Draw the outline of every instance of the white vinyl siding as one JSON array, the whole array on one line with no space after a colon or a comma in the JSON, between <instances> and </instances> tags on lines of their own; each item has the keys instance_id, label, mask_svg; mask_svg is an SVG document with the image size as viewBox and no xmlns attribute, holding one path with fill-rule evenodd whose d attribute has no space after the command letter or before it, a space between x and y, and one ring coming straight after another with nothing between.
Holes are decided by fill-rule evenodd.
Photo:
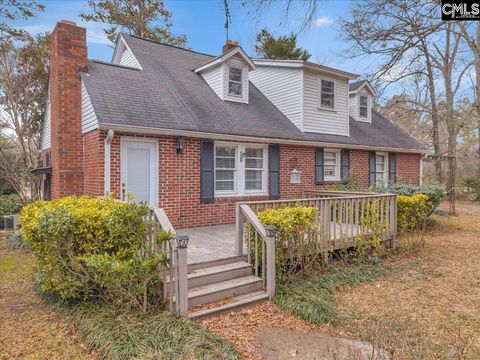
<instances>
[{"instance_id":1,"label":"white vinyl siding","mask_svg":"<svg viewBox=\"0 0 480 360\"><path fill-rule=\"evenodd\" d=\"M356 121L367 122L371 122L372 103L373 99L371 92L365 87L349 95L349 108L350 114ZM366 96L367 102L367 116L360 116L361 98Z\"/></svg>"},{"instance_id":2,"label":"white vinyl siding","mask_svg":"<svg viewBox=\"0 0 480 360\"><path fill-rule=\"evenodd\" d=\"M42 124L41 141L41 150L45 150L50 148L51 146L51 103L50 94L48 94L45 112L44 120Z\"/></svg>"},{"instance_id":3,"label":"white vinyl siding","mask_svg":"<svg viewBox=\"0 0 480 360\"><path fill-rule=\"evenodd\" d=\"M223 99L226 100L248 103L248 99L249 73L248 67L244 60L238 55L236 55L228 59L227 59L223 67L223 91L224 95ZM229 67L232 67L241 69L242 73L241 77L242 81L242 92L241 96L234 95L230 95L229 90Z\"/></svg>"},{"instance_id":4,"label":"white vinyl siding","mask_svg":"<svg viewBox=\"0 0 480 360\"><path fill-rule=\"evenodd\" d=\"M340 150L334 149L324 149L324 181L340 181Z\"/></svg>"},{"instance_id":5,"label":"white vinyl siding","mask_svg":"<svg viewBox=\"0 0 480 360\"><path fill-rule=\"evenodd\" d=\"M116 47L113 54L112 63L115 64L134 68L142 70L142 66L138 61L134 54L128 46L121 34L118 39Z\"/></svg>"},{"instance_id":6,"label":"white vinyl siding","mask_svg":"<svg viewBox=\"0 0 480 360\"><path fill-rule=\"evenodd\" d=\"M82 133L86 133L97 128L98 126L98 121L92 105L91 100L83 81L82 82Z\"/></svg>"},{"instance_id":7,"label":"white vinyl siding","mask_svg":"<svg viewBox=\"0 0 480 360\"><path fill-rule=\"evenodd\" d=\"M223 88L222 84L223 70L223 65L219 65L202 73L201 74L201 75L210 87L220 99L223 99Z\"/></svg>"},{"instance_id":8,"label":"white vinyl siding","mask_svg":"<svg viewBox=\"0 0 480 360\"><path fill-rule=\"evenodd\" d=\"M302 129L302 69L288 69L277 67L273 67L261 66L257 64L256 69L249 74L251 81L288 119L300 129Z\"/></svg>"},{"instance_id":9,"label":"white vinyl siding","mask_svg":"<svg viewBox=\"0 0 480 360\"><path fill-rule=\"evenodd\" d=\"M376 153L376 170L375 168L376 176L376 186L382 186L387 184L388 180L388 154L384 153Z\"/></svg>"},{"instance_id":10,"label":"white vinyl siding","mask_svg":"<svg viewBox=\"0 0 480 360\"><path fill-rule=\"evenodd\" d=\"M303 121L303 131L310 132L348 136L349 135L348 104L348 81L320 75L318 73L304 70L304 77L303 81L304 85L304 91L303 95L304 101L303 112L304 116ZM320 80L334 81L335 92L334 95L334 109L327 109L320 107Z\"/></svg>"},{"instance_id":11,"label":"white vinyl siding","mask_svg":"<svg viewBox=\"0 0 480 360\"><path fill-rule=\"evenodd\" d=\"M128 48L125 48L125 49L122 54L120 60L120 65L136 68L140 69L141 67L138 61L133 54Z\"/></svg>"},{"instance_id":12,"label":"white vinyl siding","mask_svg":"<svg viewBox=\"0 0 480 360\"><path fill-rule=\"evenodd\" d=\"M253 144L245 144L217 142L215 145L215 196L263 195L267 193L267 148L265 145Z\"/></svg>"},{"instance_id":13,"label":"white vinyl siding","mask_svg":"<svg viewBox=\"0 0 480 360\"><path fill-rule=\"evenodd\" d=\"M357 119L357 96L354 94L350 94L349 97L349 115L355 119Z\"/></svg>"}]
</instances>

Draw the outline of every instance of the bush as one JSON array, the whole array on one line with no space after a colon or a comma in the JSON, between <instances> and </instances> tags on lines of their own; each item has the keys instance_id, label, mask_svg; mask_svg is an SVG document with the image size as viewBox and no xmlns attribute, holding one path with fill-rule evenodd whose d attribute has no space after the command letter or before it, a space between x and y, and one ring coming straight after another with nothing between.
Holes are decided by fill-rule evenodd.
<instances>
[{"instance_id":1,"label":"bush","mask_svg":"<svg viewBox=\"0 0 480 360\"><path fill-rule=\"evenodd\" d=\"M381 193L391 193L401 195L405 195L410 196L416 194L425 194L428 198L428 207L429 205L428 215L430 216L441 203L444 199L446 195L446 191L444 186L440 184L417 185L413 185L397 183L397 184L388 185L383 187L375 188L372 189L373 191Z\"/></svg>"},{"instance_id":2,"label":"bush","mask_svg":"<svg viewBox=\"0 0 480 360\"><path fill-rule=\"evenodd\" d=\"M424 232L428 217L430 213L431 209L430 201L428 196L423 194L415 194L410 196L402 195L397 195L397 226L398 232L402 237L399 241L400 249L409 251L418 249L424 245Z\"/></svg>"},{"instance_id":3,"label":"bush","mask_svg":"<svg viewBox=\"0 0 480 360\"><path fill-rule=\"evenodd\" d=\"M475 196L475 200L480 200L480 178L476 177L471 177L463 180L463 185L466 187L469 192Z\"/></svg>"},{"instance_id":4,"label":"bush","mask_svg":"<svg viewBox=\"0 0 480 360\"><path fill-rule=\"evenodd\" d=\"M5 215L18 214L22 207L22 204L20 198L17 194L11 194L9 195L0 195L0 229L3 229L4 224L4 220L3 217Z\"/></svg>"},{"instance_id":5,"label":"bush","mask_svg":"<svg viewBox=\"0 0 480 360\"><path fill-rule=\"evenodd\" d=\"M38 201L25 206L21 214L23 237L26 244L32 249L38 260L39 280L42 290L52 292L64 299L75 299L98 298L144 309L149 300L148 295L158 291L159 282L157 267L166 261L165 257L143 251L147 229L143 219L148 210L146 206L129 203L123 203L108 199L69 196L61 199L48 202ZM143 257L138 256L145 253Z\"/></svg>"},{"instance_id":6,"label":"bush","mask_svg":"<svg viewBox=\"0 0 480 360\"><path fill-rule=\"evenodd\" d=\"M317 237L315 236L316 226L315 220L318 209L311 207L295 206L293 207L283 207L279 209L267 209L259 212L258 217L264 226L273 225L277 227L278 231L276 239L276 264L277 278L281 281L285 281L288 276L294 275L298 272L306 272L316 261L311 257L303 256L317 253L316 249L317 245ZM259 242L258 249L259 258L261 263L261 242ZM254 239L251 248L253 252L255 248ZM253 259L255 254L252 254Z\"/></svg>"}]
</instances>

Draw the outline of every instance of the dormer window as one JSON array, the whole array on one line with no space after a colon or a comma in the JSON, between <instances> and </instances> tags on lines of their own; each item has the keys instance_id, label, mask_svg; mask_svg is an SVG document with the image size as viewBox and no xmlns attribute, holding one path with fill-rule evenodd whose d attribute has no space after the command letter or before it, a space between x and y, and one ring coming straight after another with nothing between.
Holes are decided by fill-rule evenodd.
<instances>
[{"instance_id":1,"label":"dormer window","mask_svg":"<svg viewBox=\"0 0 480 360\"><path fill-rule=\"evenodd\" d=\"M228 69L229 73L229 78L228 89L229 95L242 97L242 69L237 67L232 67L231 65Z\"/></svg>"},{"instance_id":2,"label":"dormer window","mask_svg":"<svg viewBox=\"0 0 480 360\"><path fill-rule=\"evenodd\" d=\"M360 96L359 99L359 115L360 117L367 118L368 116L368 97L366 96Z\"/></svg>"},{"instance_id":3,"label":"dormer window","mask_svg":"<svg viewBox=\"0 0 480 360\"><path fill-rule=\"evenodd\" d=\"M335 99L335 84L333 81L325 80L321 79L320 104L320 108L334 109Z\"/></svg>"}]
</instances>

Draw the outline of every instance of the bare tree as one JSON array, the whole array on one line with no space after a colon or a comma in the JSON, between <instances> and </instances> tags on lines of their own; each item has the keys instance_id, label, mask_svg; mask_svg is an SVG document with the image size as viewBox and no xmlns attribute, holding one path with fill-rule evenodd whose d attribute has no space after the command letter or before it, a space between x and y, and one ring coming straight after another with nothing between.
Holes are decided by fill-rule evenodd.
<instances>
[{"instance_id":1,"label":"bare tree","mask_svg":"<svg viewBox=\"0 0 480 360\"><path fill-rule=\"evenodd\" d=\"M40 189L38 184L30 174L30 170L37 165L39 155L41 122L43 120L48 81L49 36L41 35L35 38L30 38L25 42L4 41L0 45L0 166L6 179L20 196L23 202L27 201L30 196L38 197Z\"/></svg>"}]
</instances>

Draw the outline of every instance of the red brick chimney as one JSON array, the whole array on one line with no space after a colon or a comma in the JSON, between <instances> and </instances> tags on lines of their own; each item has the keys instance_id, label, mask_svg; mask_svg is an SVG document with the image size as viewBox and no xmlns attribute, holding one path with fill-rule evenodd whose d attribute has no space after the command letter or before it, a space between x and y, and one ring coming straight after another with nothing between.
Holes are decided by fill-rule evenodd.
<instances>
[{"instance_id":1,"label":"red brick chimney","mask_svg":"<svg viewBox=\"0 0 480 360\"><path fill-rule=\"evenodd\" d=\"M238 42L233 40L227 40L227 41L223 47L223 54L231 49L239 46Z\"/></svg>"},{"instance_id":2,"label":"red brick chimney","mask_svg":"<svg viewBox=\"0 0 480 360\"><path fill-rule=\"evenodd\" d=\"M82 105L80 72L87 67L86 29L76 26L75 22L63 20L57 24L51 36L50 73L51 121L51 159L52 171L51 194L53 199L72 194L82 195L84 190L83 157L83 146L81 122L81 111Z\"/></svg>"}]
</instances>

